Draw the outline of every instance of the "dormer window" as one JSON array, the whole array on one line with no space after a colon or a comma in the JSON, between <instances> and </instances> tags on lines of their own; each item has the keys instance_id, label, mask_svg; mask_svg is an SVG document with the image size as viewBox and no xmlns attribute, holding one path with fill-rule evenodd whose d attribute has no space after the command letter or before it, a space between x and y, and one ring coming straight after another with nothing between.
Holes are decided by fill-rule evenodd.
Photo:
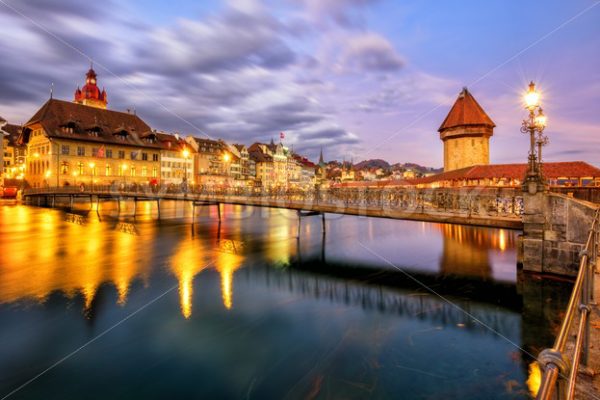
<instances>
[{"instance_id":1,"label":"dormer window","mask_svg":"<svg viewBox=\"0 0 600 400\"><path fill-rule=\"evenodd\" d=\"M96 126L90 126L87 130L87 132L89 136L98 137L102 131L102 129L100 126L94 125Z\"/></svg>"},{"instance_id":2,"label":"dormer window","mask_svg":"<svg viewBox=\"0 0 600 400\"><path fill-rule=\"evenodd\" d=\"M129 132L126 128L122 127L118 127L113 133L114 136L120 140L124 140L123 141L129 136Z\"/></svg>"},{"instance_id":3,"label":"dormer window","mask_svg":"<svg viewBox=\"0 0 600 400\"><path fill-rule=\"evenodd\" d=\"M150 132L143 135L142 136L142 140L146 142L146 143L153 144L157 142L158 138L155 132Z\"/></svg>"},{"instance_id":4,"label":"dormer window","mask_svg":"<svg viewBox=\"0 0 600 400\"><path fill-rule=\"evenodd\" d=\"M75 131L77 127L76 121L72 120L67 121L67 122L60 126L63 133L73 134Z\"/></svg>"}]
</instances>

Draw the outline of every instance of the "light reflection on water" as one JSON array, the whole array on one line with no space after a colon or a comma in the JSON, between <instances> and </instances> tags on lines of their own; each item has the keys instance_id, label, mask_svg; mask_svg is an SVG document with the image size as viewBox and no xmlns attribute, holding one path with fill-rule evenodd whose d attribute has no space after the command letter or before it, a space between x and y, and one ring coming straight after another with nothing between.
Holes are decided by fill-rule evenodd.
<instances>
[{"instance_id":1,"label":"light reflection on water","mask_svg":"<svg viewBox=\"0 0 600 400\"><path fill-rule=\"evenodd\" d=\"M0 337L0 377L0 396L81 344L162 293L174 283L177 287L176 303L161 300L105 340L110 347L104 355L101 348L77 356L82 369L41 382L23 394L32 397L47 385L64 385L91 367L98 381L108 380L131 396L162 397L166 393L201 394L213 397L246 397L265 398L327 396L337 398L392 397L415 398L464 398L483 393L490 398L525 398L535 379L529 358L456 309L432 295L362 247L366 247L449 298L488 325L535 355L553 336L545 317L548 307L559 307L562 303L549 303L532 284L520 291L515 267L517 232L449 225L352 217L328 217L326 235L322 236L320 217L304 218L299 231L295 213L225 205L223 223L218 223L214 207L201 210L192 228L189 209L167 203L161 213L166 220L156 223L153 203L144 203L141 215L112 219L101 216L111 205L102 203L100 216L82 209L71 214L53 210L15 206L0 207L0 323L6 327ZM196 370L204 371L203 388L175 388L176 382ZM117 379L101 361L116 351L127 355ZM157 366L141 377L130 375L150 360L181 372L180 378ZM54 386L56 398L79 397L94 384L60 390ZM34 345L46 334L62 338L43 350ZM236 369L236 380L221 383L221 369ZM113 395L108 384L99 391L85 396L101 398ZM24 364L40 365L36 370L17 373ZM568 292L568 286L552 290L554 298ZM90 332L80 325L81 319L92 323ZM32 329L21 339L23 323ZM62 323L48 323L50 317ZM139 385L155 389L142 391Z\"/></svg>"}]
</instances>

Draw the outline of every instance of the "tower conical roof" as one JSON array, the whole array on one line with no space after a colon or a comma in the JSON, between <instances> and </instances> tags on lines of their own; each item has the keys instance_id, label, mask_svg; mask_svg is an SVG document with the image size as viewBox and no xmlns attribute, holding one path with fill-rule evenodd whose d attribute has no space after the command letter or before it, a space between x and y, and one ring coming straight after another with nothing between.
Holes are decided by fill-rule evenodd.
<instances>
[{"instance_id":1,"label":"tower conical roof","mask_svg":"<svg viewBox=\"0 0 600 400\"><path fill-rule=\"evenodd\" d=\"M440 132L446 129L462 126L477 125L482 125L494 128L495 124L466 88L463 88L452 108L438 130Z\"/></svg>"}]
</instances>

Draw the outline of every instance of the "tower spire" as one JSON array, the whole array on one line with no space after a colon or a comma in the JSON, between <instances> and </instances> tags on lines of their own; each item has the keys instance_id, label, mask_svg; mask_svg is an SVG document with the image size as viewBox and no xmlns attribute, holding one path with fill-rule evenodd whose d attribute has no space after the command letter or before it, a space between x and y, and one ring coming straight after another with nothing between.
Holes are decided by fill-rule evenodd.
<instances>
[{"instance_id":1,"label":"tower spire","mask_svg":"<svg viewBox=\"0 0 600 400\"><path fill-rule=\"evenodd\" d=\"M107 95L105 90L100 91L97 85L97 75L93 68L93 62L90 58L90 68L86 74L85 84L82 89L77 88L74 95L74 102L80 104L106 109L107 101Z\"/></svg>"}]
</instances>

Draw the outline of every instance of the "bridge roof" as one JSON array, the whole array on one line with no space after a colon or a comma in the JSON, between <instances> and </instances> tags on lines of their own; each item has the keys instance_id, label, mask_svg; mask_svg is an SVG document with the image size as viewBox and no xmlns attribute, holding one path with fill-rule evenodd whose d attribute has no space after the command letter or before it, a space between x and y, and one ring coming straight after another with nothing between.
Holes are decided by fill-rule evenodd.
<instances>
[{"instance_id":1,"label":"bridge roof","mask_svg":"<svg viewBox=\"0 0 600 400\"><path fill-rule=\"evenodd\" d=\"M453 106L438 130L440 132L447 129L456 127L474 125L481 125L493 128L495 124L466 88L463 88Z\"/></svg>"},{"instance_id":2,"label":"bridge roof","mask_svg":"<svg viewBox=\"0 0 600 400\"><path fill-rule=\"evenodd\" d=\"M502 178L519 180L523 179L527 170L527 164L491 164L489 165L478 165L455 170L441 173L427 177L410 180L410 184L424 184L445 181L452 181ZM543 164L543 168L544 176L549 179L568 178L582 178L587 177L600 178L600 169L582 161L574 161L572 162L551 162Z\"/></svg>"}]
</instances>

